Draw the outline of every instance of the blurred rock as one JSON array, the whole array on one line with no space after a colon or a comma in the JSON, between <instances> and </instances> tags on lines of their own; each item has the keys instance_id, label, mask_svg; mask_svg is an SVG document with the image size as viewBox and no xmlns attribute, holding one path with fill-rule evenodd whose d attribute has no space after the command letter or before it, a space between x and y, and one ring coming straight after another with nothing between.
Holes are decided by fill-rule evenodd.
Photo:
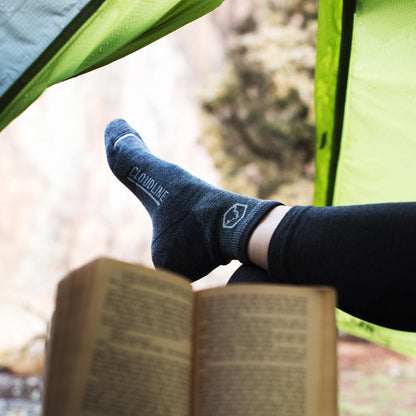
<instances>
[{"instance_id":1,"label":"blurred rock","mask_svg":"<svg viewBox=\"0 0 416 416\"><path fill-rule=\"evenodd\" d=\"M33 376L24 378L13 375L2 373L0 373L0 414L3 416L41 416L41 404L42 378Z\"/></svg>"}]
</instances>

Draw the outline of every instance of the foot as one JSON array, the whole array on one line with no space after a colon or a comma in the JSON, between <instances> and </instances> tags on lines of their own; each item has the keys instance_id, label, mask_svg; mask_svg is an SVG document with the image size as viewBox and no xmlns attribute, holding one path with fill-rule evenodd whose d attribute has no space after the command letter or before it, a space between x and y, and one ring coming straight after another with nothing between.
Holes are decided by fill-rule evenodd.
<instances>
[{"instance_id":1,"label":"foot","mask_svg":"<svg viewBox=\"0 0 416 416\"><path fill-rule=\"evenodd\" d=\"M239 195L219 189L193 176L181 168L158 158L151 153L137 132L123 120L117 119L109 123L106 129L105 138L107 157L110 168L119 180L132 191L143 204L149 213L153 224L152 257L155 266L179 273L193 280L204 276L221 264L227 264L232 258L247 262L247 244L251 233L257 224L268 211L280 203L273 201L264 201Z\"/></svg>"}]
</instances>

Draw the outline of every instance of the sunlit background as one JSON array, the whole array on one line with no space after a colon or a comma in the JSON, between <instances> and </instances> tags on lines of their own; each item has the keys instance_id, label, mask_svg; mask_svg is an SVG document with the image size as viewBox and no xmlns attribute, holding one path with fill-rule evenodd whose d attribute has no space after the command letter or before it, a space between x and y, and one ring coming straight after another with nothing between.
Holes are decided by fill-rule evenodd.
<instances>
[{"instance_id":1,"label":"sunlit background","mask_svg":"<svg viewBox=\"0 0 416 416\"><path fill-rule=\"evenodd\" d=\"M230 190L264 198L278 199L288 204L311 204L313 195L314 148L313 82L315 59L317 0L228 0L216 11L137 52L106 67L50 88L27 110L1 133L0 171L2 179L0 229L1 261L0 294L0 394L0 414L40 415L40 394L39 375L42 371L44 334L52 310L56 283L71 269L80 266L98 256L109 256L150 266L151 222L145 210L135 198L113 175L107 165L103 142L103 132L107 122L116 117L123 117L138 130L152 151L163 158L180 165L203 179ZM416 362L375 346L344 337L340 342L340 415L416 415L415 378ZM216 271L195 286L224 285L238 264L232 264Z\"/></svg>"}]
</instances>

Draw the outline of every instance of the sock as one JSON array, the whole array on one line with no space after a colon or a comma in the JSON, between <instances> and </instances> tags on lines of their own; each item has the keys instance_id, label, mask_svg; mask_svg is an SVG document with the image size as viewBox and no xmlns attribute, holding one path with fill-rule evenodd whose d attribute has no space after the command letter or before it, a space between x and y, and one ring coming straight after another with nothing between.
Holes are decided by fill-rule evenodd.
<instances>
[{"instance_id":1,"label":"sock","mask_svg":"<svg viewBox=\"0 0 416 416\"><path fill-rule=\"evenodd\" d=\"M152 258L154 265L159 268L164 268L181 274L193 280L204 276L221 264L226 264L233 259L238 259L243 262L248 262L247 247L249 237L257 224L269 210L281 203L273 201L264 201L221 190L195 177L181 168L158 158L151 153L137 132L130 127L124 120L116 119L109 123L105 132L106 149L109 166L117 178L134 193L143 204L150 215L153 223Z\"/></svg>"}]
</instances>

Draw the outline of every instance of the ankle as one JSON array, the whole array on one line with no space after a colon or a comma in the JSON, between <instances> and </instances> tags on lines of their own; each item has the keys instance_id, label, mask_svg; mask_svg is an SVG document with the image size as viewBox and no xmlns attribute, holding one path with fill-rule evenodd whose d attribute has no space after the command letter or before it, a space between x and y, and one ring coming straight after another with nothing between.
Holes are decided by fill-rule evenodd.
<instances>
[{"instance_id":1,"label":"ankle","mask_svg":"<svg viewBox=\"0 0 416 416\"><path fill-rule=\"evenodd\" d=\"M247 249L250 262L268 271L268 251L271 239L274 232L286 214L292 207L280 205L275 207L265 215L263 219L258 224L252 233L249 240Z\"/></svg>"}]
</instances>

